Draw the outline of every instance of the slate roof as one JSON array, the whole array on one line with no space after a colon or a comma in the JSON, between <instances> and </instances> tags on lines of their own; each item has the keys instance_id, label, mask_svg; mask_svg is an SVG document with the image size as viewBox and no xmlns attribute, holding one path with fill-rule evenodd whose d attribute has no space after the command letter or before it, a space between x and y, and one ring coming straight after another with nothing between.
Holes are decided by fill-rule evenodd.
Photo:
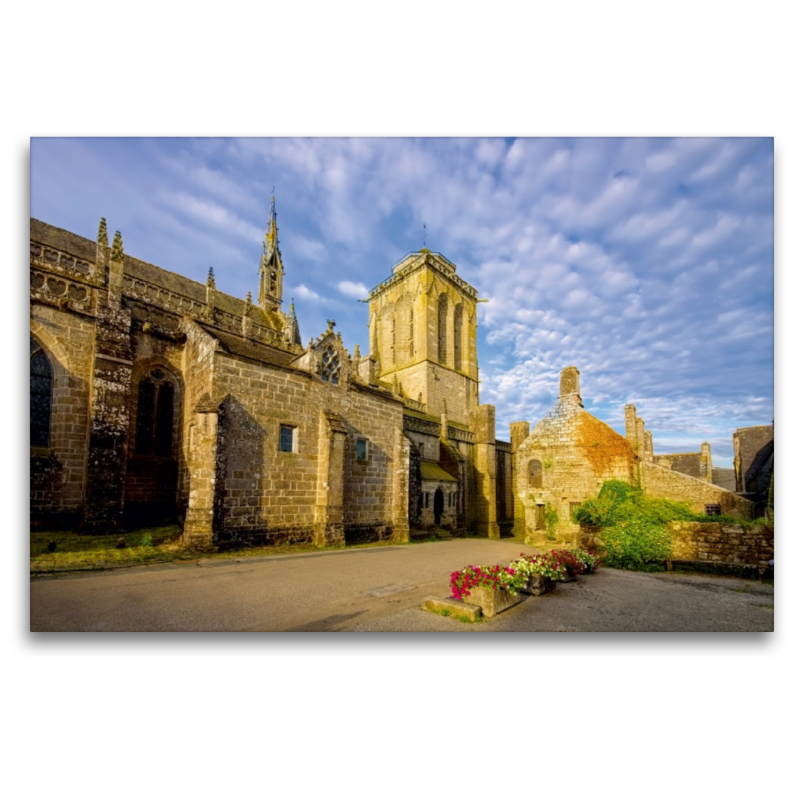
<instances>
[{"instance_id":1,"label":"slate roof","mask_svg":"<svg viewBox=\"0 0 800 800\"><path fill-rule=\"evenodd\" d=\"M439 463L425 460L420 460L420 470L422 480L437 481L445 481L454 482L458 479L452 475L443 468Z\"/></svg>"},{"instance_id":2,"label":"slate roof","mask_svg":"<svg viewBox=\"0 0 800 800\"><path fill-rule=\"evenodd\" d=\"M198 323L203 330L217 340L225 352L270 365L282 367L287 367L297 358L296 354L278 349L207 325L203 323Z\"/></svg>"}]
</instances>

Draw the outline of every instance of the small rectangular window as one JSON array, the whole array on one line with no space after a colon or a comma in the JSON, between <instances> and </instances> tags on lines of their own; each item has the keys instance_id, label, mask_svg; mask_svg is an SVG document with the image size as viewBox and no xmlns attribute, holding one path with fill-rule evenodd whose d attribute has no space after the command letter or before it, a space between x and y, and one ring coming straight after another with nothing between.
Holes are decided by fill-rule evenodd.
<instances>
[{"instance_id":1,"label":"small rectangular window","mask_svg":"<svg viewBox=\"0 0 800 800\"><path fill-rule=\"evenodd\" d=\"M295 452L296 436L296 428L292 426L280 425L280 431L279 448L280 452Z\"/></svg>"},{"instance_id":2,"label":"small rectangular window","mask_svg":"<svg viewBox=\"0 0 800 800\"><path fill-rule=\"evenodd\" d=\"M368 440L366 439L360 438L356 440L356 457L358 461L366 461L368 457Z\"/></svg>"},{"instance_id":3,"label":"small rectangular window","mask_svg":"<svg viewBox=\"0 0 800 800\"><path fill-rule=\"evenodd\" d=\"M705 514L710 516L721 515L721 505L717 504L706 504L705 507Z\"/></svg>"}]
</instances>

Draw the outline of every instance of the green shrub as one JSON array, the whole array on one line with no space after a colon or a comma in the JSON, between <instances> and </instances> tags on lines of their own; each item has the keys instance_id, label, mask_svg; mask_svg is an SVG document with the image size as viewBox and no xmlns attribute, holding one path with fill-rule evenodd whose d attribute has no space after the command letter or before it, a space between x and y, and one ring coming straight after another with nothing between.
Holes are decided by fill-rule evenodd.
<instances>
[{"instance_id":1,"label":"green shrub","mask_svg":"<svg viewBox=\"0 0 800 800\"><path fill-rule=\"evenodd\" d=\"M640 488L618 480L604 482L597 497L584 502L574 515L575 520L583 525L601 529L600 538L606 550L605 563L609 566L627 569L649 569L658 568L669 558L671 550L671 534L666 524L676 520L698 520L697 516L686 503L646 497Z\"/></svg>"},{"instance_id":2,"label":"green shrub","mask_svg":"<svg viewBox=\"0 0 800 800\"><path fill-rule=\"evenodd\" d=\"M142 537L140 545L143 548L151 548L154 546L152 536L150 533L145 533Z\"/></svg>"}]
</instances>

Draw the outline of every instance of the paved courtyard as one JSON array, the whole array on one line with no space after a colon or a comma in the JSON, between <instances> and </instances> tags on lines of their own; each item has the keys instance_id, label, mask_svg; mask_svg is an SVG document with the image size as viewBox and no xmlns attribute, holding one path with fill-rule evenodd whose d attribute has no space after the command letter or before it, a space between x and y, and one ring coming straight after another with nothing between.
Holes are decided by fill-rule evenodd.
<instances>
[{"instance_id":1,"label":"paved courtyard","mask_svg":"<svg viewBox=\"0 0 800 800\"><path fill-rule=\"evenodd\" d=\"M559 584L554 592L541 597L529 597L513 609L477 624L466 624L422 610L424 597L449 595L449 573L470 564L506 563L523 551L533 552L516 542L472 539L234 560L210 559L197 562L35 578L30 581L31 631L436 631L474 634L501 631L773 631L774 595L773 586L734 578L658 573L636 573L607 569L566 584Z\"/></svg>"}]
</instances>

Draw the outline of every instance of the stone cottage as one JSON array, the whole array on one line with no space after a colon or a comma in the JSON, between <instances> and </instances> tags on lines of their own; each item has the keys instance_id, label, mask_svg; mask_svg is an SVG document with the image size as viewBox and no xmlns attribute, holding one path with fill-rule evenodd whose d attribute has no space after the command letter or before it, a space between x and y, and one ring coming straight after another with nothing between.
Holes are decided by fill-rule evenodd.
<instances>
[{"instance_id":1,"label":"stone cottage","mask_svg":"<svg viewBox=\"0 0 800 800\"><path fill-rule=\"evenodd\" d=\"M511 434L515 465L515 532L534 545L545 547L560 544L578 545L580 541L580 526L572 521L572 514L583 501L596 495L605 480L616 479L631 482L636 480L636 455L627 440L584 409L580 391L580 373L576 367L570 366L561 371L559 397L555 405L532 430L527 422L511 423Z\"/></svg>"},{"instance_id":2,"label":"stone cottage","mask_svg":"<svg viewBox=\"0 0 800 800\"><path fill-rule=\"evenodd\" d=\"M703 448L696 466L704 471L696 477L677 470L671 460L661 461L653 453L653 439L633 405L625 406L626 436L622 436L584 409L580 391L579 370L571 365L561 372L558 402L532 430L527 422L512 422L511 434L514 463L514 531L532 544L542 547L580 544L580 526L571 520L573 513L582 502L595 495L605 481L615 479L637 484L650 496L686 502L699 514L722 514L751 518L753 511L752 502L711 482L710 448Z\"/></svg>"}]
</instances>

